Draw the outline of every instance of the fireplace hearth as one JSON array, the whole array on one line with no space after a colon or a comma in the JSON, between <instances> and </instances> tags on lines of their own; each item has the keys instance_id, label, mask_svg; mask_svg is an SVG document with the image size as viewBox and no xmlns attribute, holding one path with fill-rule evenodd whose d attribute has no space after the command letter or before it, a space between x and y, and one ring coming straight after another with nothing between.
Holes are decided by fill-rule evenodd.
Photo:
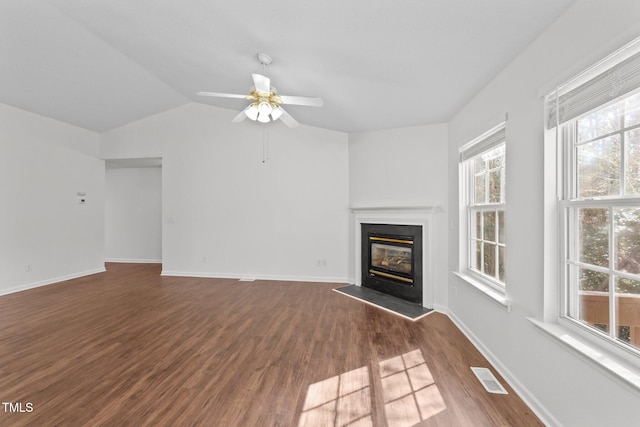
<instances>
[{"instance_id":1,"label":"fireplace hearth","mask_svg":"<svg viewBox=\"0 0 640 427\"><path fill-rule=\"evenodd\" d=\"M362 262L361 285L373 289L410 301L422 304L422 261L423 257L422 232L422 226L415 225L377 224L361 223L361 258Z\"/></svg>"}]
</instances>

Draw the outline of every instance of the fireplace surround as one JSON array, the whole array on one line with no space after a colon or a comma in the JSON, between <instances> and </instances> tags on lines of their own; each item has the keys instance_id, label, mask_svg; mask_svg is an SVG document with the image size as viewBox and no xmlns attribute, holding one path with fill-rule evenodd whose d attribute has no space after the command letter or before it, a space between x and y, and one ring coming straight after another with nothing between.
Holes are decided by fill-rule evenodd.
<instances>
[{"instance_id":1,"label":"fireplace surround","mask_svg":"<svg viewBox=\"0 0 640 427\"><path fill-rule=\"evenodd\" d=\"M433 308L434 298L433 273L433 242L432 217L438 205L380 207L350 207L354 220L354 246L353 271L355 275L354 285L362 286L367 274L363 274L362 264L363 256L369 250L363 250L362 237L362 224L376 224L410 226L420 226L420 235L422 242L422 253L417 255L413 252L414 263L413 268L421 268L422 274L422 301L415 301L426 308ZM402 275L392 271L393 276ZM389 242L378 242L384 244ZM397 233L402 236L402 233Z\"/></svg>"},{"instance_id":2,"label":"fireplace surround","mask_svg":"<svg viewBox=\"0 0 640 427\"><path fill-rule=\"evenodd\" d=\"M361 270L362 286L377 290L413 302L422 304L422 226L416 225L381 224L362 223L361 228Z\"/></svg>"}]
</instances>

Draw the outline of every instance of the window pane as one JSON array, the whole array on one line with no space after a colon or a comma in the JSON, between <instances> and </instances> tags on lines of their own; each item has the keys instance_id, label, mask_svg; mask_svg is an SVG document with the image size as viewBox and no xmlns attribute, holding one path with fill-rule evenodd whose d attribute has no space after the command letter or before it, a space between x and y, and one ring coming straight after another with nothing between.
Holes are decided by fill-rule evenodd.
<instances>
[{"instance_id":1,"label":"window pane","mask_svg":"<svg viewBox=\"0 0 640 427\"><path fill-rule=\"evenodd\" d=\"M625 183L625 193L631 195L640 195L640 129L636 129L625 133L625 158L626 162Z\"/></svg>"},{"instance_id":2,"label":"window pane","mask_svg":"<svg viewBox=\"0 0 640 427\"><path fill-rule=\"evenodd\" d=\"M620 194L620 144L618 135L584 144L577 147L578 189L579 198L595 197L599 196L616 195Z\"/></svg>"},{"instance_id":3,"label":"window pane","mask_svg":"<svg viewBox=\"0 0 640 427\"><path fill-rule=\"evenodd\" d=\"M475 259L475 264L471 267L473 268L479 271L480 271L482 264L482 249L481 251L482 246L481 242L476 242L475 245L475 250L476 254Z\"/></svg>"},{"instance_id":4,"label":"window pane","mask_svg":"<svg viewBox=\"0 0 640 427\"><path fill-rule=\"evenodd\" d=\"M618 103L594 112L578 120L578 142L580 142L594 139L619 129L620 125L620 112Z\"/></svg>"},{"instance_id":5,"label":"window pane","mask_svg":"<svg viewBox=\"0 0 640 427\"><path fill-rule=\"evenodd\" d=\"M491 152L494 157L493 157L488 160L490 169L495 169L504 166L504 157L505 159L504 151L504 147L501 147Z\"/></svg>"},{"instance_id":6,"label":"window pane","mask_svg":"<svg viewBox=\"0 0 640 427\"><path fill-rule=\"evenodd\" d=\"M475 217L475 236L472 236L478 239L482 239L482 229L481 212L476 212Z\"/></svg>"},{"instance_id":7,"label":"window pane","mask_svg":"<svg viewBox=\"0 0 640 427\"><path fill-rule=\"evenodd\" d=\"M636 314L640 315L640 281L616 276L616 293L623 294L627 294L627 296L636 298L639 300L635 303L639 305L638 306Z\"/></svg>"},{"instance_id":8,"label":"window pane","mask_svg":"<svg viewBox=\"0 0 640 427\"><path fill-rule=\"evenodd\" d=\"M496 228L496 215L495 211L487 211L483 212L483 224L484 230L484 234L483 239L487 241L496 242L495 226Z\"/></svg>"},{"instance_id":9,"label":"window pane","mask_svg":"<svg viewBox=\"0 0 640 427\"><path fill-rule=\"evenodd\" d=\"M483 265L485 274L494 278L496 274L495 267L495 251L496 245L489 243L484 243L484 263Z\"/></svg>"},{"instance_id":10,"label":"window pane","mask_svg":"<svg viewBox=\"0 0 640 427\"><path fill-rule=\"evenodd\" d=\"M615 208L615 228L616 254L615 267L617 270L635 274L640 274L640 208Z\"/></svg>"},{"instance_id":11,"label":"window pane","mask_svg":"<svg viewBox=\"0 0 640 427\"><path fill-rule=\"evenodd\" d=\"M505 243L504 238L504 217L505 213L504 210L500 210L499 212L498 210L498 242L501 243Z\"/></svg>"},{"instance_id":12,"label":"window pane","mask_svg":"<svg viewBox=\"0 0 640 427\"><path fill-rule=\"evenodd\" d=\"M498 267L499 271L498 272L499 276L499 280L504 283L504 277L505 269L504 271L505 251L505 247L501 246L497 248L499 253Z\"/></svg>"},{"instance_id":13,"label":"window pane","mask_svg":"<svg viewBox=\"0 0 640 427\"><path fill-rule=\"evenodd\" d=\"M475 175L475 203L478 204L485 203L485 174Z\"/></svg>"},{"instance_id":14,"label":"window pane","mask_svg":"<svg viewBox=\"0 0 640 427\"><path fill-rule=\"evenodd\" d=\"M580 290L579 294L580 312L579 320L587 323L600 330L604 331L608 330L609 320L609 293L602 291L598 291L594 288L602 287L602 283L606 283L608 288L609 277L607 274L584 269L580 269Z\"/></svg>"},{"instance_id":15,"label":"window pane","mask_svg":"<svg viewBox=\"0 0 640 427\"><path fill-rule=\"evenodd\" d=\"M500 169L489 172L489 203L501 203L501 169Z\"/></svg>"},{"instance_id":16,"label":"window pane","mask_svg":"<svg viewBox=\"0 0 640 427\"><path fill-rule=\"evenodd\" d=\"M640 281L632 280L620 277L616 277L616 323L618 326L616 332L616 338L631 345L636 348L640 348L640 326L638 320L640 317Z\"/></svg>"},{"instance_id":17,"label":"window pane","mask_svg":"<svg viewBox=\"0 0 640 427\"><path fill-rule=\"evenodd\" d=\"M605 273L597 272L592 270L586 269L580 269L579 283L579 287L580 291L608 292L609 288L609 275Z\"/></svg>"},{"instance_id":18,"label":"window pane","mask_svg":"<svg viewBox=\"0 0 640 427\"><path fill-rule=\"evenodd\" d=\"M474 160L474 173L478 174L484 172L486 169L486 164L485 160L481 157L479 157Z\"/></svg>"},{"instance_id":19,"label":"window pane","mask_svg":"<svg viewBox=\"0 0 640 427\"><path fill-rule=\"evenodd\" d=\"M625 100L625 126L631 126L640 123L640 93L630 97Z\"/></svg>"},{"instance_id":20,"label":"window pane","mask_svg":"<svg viewBox=\"0 0 640 427\"><path fill-rule=\"evenodd\" d=\"M609 242L608 209L604 208L580 208L578 213L579 219L579 261L603 267L609 267Z\"/></svg>"}]
</instances>

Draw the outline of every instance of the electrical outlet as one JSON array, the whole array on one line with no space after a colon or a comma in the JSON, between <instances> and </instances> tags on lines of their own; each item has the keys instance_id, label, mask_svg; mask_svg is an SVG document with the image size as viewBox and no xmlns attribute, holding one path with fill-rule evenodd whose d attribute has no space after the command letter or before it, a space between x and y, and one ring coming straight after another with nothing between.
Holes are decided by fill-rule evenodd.
<instances>
[{"instance_id":1,"label":"electrical outlet","mask_svg":"<svg viewBox=\"0 0 640 427\"><path fill-rule=\"evenodd\" d=\"M32 270L32 265L30 264L26 264L25 267L25 272L31 272Z\"/></svg>"},{"instance_id":2,"label":"electrical outlet","mask_svg":"<svg viewBox=\"0 0 640 427\"><path fill-rule=\"evenodd\" d=\"M208 261L208 257L207 256L203 256L202 258L202 262L205 263L209 262Z\"/></svg>"}]
</instances>

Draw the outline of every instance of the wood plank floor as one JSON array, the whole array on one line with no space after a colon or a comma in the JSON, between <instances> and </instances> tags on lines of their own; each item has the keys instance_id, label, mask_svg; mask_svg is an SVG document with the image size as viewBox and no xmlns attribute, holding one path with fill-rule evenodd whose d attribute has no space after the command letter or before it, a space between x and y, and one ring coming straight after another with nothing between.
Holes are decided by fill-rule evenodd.
<instances>
[{"instance_id":1,"label":"wood plank floor","mask_svg":"<svg viewBox=\"0 0 640 427\"><path fill-rule=\"evenodd\" d=\"M0 297L0 401L32 403L33 411L13 413L0 406L0 426L322 426L536 426L543 425L498 375L510 395L487 394L468 367L490 365L444 314L434 313L414 323L332 291L338 285L271 281L240 282L236 280L161 277L159 265L107 264L107 272Z\"/></svg>"}]
</instances>

